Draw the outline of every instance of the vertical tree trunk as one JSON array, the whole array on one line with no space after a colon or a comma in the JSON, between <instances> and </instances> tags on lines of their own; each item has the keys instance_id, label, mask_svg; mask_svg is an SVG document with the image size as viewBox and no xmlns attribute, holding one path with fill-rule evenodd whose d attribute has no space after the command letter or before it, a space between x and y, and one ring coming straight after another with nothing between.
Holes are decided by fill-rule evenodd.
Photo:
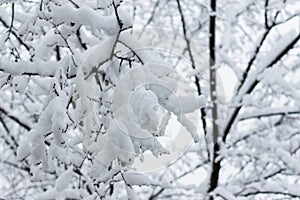
<instances>
[{"instance_id":1,"label":"vertical tree trunk","mask_svg":"<svg viewBox=\"0 0 300 200\"><path fill-rule=\"evenodd\" d=\"M220 149L217 138L218 138L219 134L218 124L217 123L218 115L216 83L216 78L215 57L215 45L216 13L216 0L211 0L211 11L210 16L209 31L209 35L210 69L210 86L212 105L212 135L214 147L213 150L212 163L212 167L208 192L211 192L217 187L218 183L220 168L220 161L216 161L219 149ZM209 199L213 199L212 195Z\"/></svg>"}]
</instances>

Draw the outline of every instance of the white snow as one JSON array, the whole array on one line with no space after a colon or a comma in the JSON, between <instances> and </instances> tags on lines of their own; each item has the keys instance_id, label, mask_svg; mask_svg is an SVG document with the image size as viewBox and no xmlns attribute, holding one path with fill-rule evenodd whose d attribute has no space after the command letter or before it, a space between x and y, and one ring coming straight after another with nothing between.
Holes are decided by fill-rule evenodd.
<instances>
[{"instance_id":1,"label":"white snow","mask_svg":"<svg viewBox=\"0 0 300 200\"><path fill-rule=\"evenodd\" d=\"M61 174L60 175L56 181L55 186L55 187L57 190L58 191L62 191L68 188L72 181L73 171L72 167L71 169L70 167L69 169Z\"/></svg>"},{"instance_id":2,"label":"white snow","mask_svg":"<svg viewBox=\"0 0 300 200\"><path fill-rule=\"evenodd\" d=\"M4 70L3 71L13 75L17 75L30 74L44 76L54 76L58 70L59 69L63 69L65 72L70 63L70 58L67 56L62 59L62 60L57 62L55 61L41 61L37 60L33 62L22 60L18 62L12 62L4 60L0 60L0 70Z\"/></svg>"},{"instance_id":3,"label":"white snow","mask_svg":"<svg viewBox=\"0 0 300 200\"><path fill-rule=\"evenodd\" d=\"M54 23L58 24L63 23L68 23L72 22L81 25L86 25L90 26L95 29L100 30L104 30L107 34L112 35L113 35L117 34L118 30L119 29L117 20L115 16L114 15L108 16L103 16L101 15L96 11L86 6L83 6L78 9L74 8L71 4L66 4L61 6L57 6L52 3L50 3L52 12L52 15Z\"/></svg>"}]
</instances>

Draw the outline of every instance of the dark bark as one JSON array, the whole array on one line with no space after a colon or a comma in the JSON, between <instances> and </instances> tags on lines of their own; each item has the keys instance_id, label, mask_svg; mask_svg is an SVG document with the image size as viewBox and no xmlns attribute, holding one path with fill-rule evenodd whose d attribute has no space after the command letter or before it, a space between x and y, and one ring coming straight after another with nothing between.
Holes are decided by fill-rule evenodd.
<instances>
[{"instance_id":1,"label":"dark bark","mask_svg":"<svg viewBox=\"0 0 300 200\"><path fill-rule=\"evenodd\" d=\"M218 114L216 83L216 72L215 63L216 59L215 50L215 43L216 21L216 0L211 0L211 10L210 14L209 31L209 41L210 63L210 89L211 93L212 109L212 135L214 148L213 149L212 165L212 169L210 177L210 183L208 188L208 192L212 192L218 186L219 174L221 166L221 161L216 159L218 155L220 148L220 147L218 143L219 131L217 122L218 118ZM210 198L212 200L213 198L211 195Z\"/></svg>"}]
</instances>

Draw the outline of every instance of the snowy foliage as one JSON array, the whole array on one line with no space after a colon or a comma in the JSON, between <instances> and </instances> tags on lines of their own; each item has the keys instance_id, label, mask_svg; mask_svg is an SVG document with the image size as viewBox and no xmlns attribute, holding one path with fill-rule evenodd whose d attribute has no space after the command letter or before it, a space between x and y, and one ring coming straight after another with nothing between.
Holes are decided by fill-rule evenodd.
<instances>
[{"instance_id":1,"label":"snowy foliage","mask_svg":"<svg viewBox=\"0 0 300 200\"><path fill-rule=\"evenodd\" d=\"M300 117L299 47L300 33L299 2L295 0L286 1L274 0L259 1L251 0L240 1L167 0L133 1L105 0L50 0L14 1L0 0L0 153L0 199L175 199L257 199L300 198L300 153ZM138 170L143 163L153 170L147 174ZM148 27L169 28L165 33L162 29L147 32ZM217 5L217 12L211 10L215 1ZM216 45L212 45L210 38L215 36ZM215 17L217 24L209 23Z\"/></svg>"},{"instance_id":2,"label":"snowy foliage","mask_svg":"<svg viewBox=\"0 0 300 200\"><path fill-rule=\"evenodd\" d=\"M205 106L205 100L203 96L196 97L192 90L183 95L176 94L178 81L174 76L175 71L168 67L158 65L156 59L144 53L139 56L135 50L138 46L131 47L132 42L137 39L129 33L122 33L132 26L131 15L116 1L104 5L85 3L44 1L35 4L16 2L4 5L2 15L8 14L9 5L12 5L14 29L8 30L9 34L2 43L7 48L3 48L3 58L1 59L2 93L7 99L12 95L23 101L21 108L9 108L12 102L14 107L18 103L11 99L2 105L5 114L16 111L26 114L23 126L28 133L21 134L16 150L17 160L26 166L32 182L45 181L55 178L55 184L44 192L29 191L27 198L45 199L86 198L95 194L105 197L106 193L98 192L99 184L109 185L113 181L126 183L129 195L134 195L130 185L161 185L161 183L141 174L127 173L134 170L129 168L138 157L142 160L144 152L149 151L156 157L169 152L157 139L164 136L171 114L176 116L179 123L189 131L196 142L200 139L195 126L185 115ZM12 48L15 41L9 37L12 33L21 43L16 56L5 54L5 50ZM82 180L74 190L74 176ZM24 121L16 117L12 120L20 124ZM166 110L165 115L161 116L160 110ZM105 8L97 11L98 6ZM128 49L120 48L121 44Z\"/></svg>"}]
</instances>

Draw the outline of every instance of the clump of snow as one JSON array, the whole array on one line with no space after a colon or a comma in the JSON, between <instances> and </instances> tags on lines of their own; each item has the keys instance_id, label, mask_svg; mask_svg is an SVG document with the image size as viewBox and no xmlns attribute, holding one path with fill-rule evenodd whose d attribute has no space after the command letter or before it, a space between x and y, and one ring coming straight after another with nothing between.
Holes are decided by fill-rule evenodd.
<instances>
[{"instance_id":1,"label":"clump of snow","mask_svg":"<svg viewBox=\"0 0 300 200\"><path fill-rule=\"evenodd\" d=\"M57 190L58 191L62 191L68 188L72 181L72 177L73 173L71 172L73 172L72 168L69 168L69 169L61 174L60 175L56 181L55 186L55 187Z\"/></svg>"}]
</instances>

